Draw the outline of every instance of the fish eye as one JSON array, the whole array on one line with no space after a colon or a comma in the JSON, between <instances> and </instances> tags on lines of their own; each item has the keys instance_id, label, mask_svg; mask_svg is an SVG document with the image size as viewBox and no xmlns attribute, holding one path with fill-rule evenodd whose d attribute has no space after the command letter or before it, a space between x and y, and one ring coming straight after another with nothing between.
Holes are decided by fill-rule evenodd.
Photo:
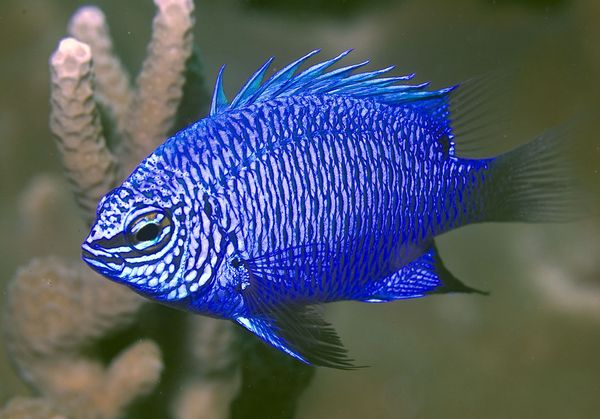
<instances>
[{"instance_id":1,"label":"fish eye","mask_svg":"<svg viewBox=\"0 0 600 419\"><path fill-rule=\"evenodd\" d=\"M140 242L149 241L155 240L158 236L160 232L160 228L158 224L154 223L150 223L145 225L137 232L135 236L136 240Z\"/></svg>"},{"instance_id":2,"label":"fish eye","mask_svg":"<svg viewBox=\"0 0 600 419\"><path fill-rule=\"evenodd\" d=\"M137 250L143 250L159 243L171 236L172 228L171 220L164 211L156 210L155 210L136 216L129 224L126 235L128 240Z\"/></svg>"}]
</instances>

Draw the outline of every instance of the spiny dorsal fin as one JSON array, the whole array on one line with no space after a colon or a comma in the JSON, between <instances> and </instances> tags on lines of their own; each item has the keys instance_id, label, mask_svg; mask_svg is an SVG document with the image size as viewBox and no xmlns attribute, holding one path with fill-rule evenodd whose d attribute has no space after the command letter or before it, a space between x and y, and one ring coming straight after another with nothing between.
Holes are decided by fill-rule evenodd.
<instances>
[{"instance_id":1,"label":"spiny dorsal fin","mask_svg":"<svg viewBox=\"0 0 600 419\"><path fill-rule=\"evenodd\" d=\"M389 104L398 104L444 97L456 86L430 91L425 90L429 83L410 85L398 83L412 79L414 74L391 77L379 77L395 68L392 66L379 70L354 74L356 70L369 63L368 61L326 72L331 67L351 52L351 50L346 51L331 59L317 64L295 75L297 69L320 50L315 50L298 59L277 72L266 81L262 81L273 59L272 57L251 76L230 104L223 93L222 78L224 67L222 67L217 78L213 98L210 115L213 116L231 110L276 98L300 95L338 95L357 98L371 98L379 102Z\"/></svg>"},{"instance_id":2,"label":"spiny dorsal fin","mask_svg":"<svg viewBox=\"0 0 600 419\"><path fill-rule=\"evenodd\" d=\"M216 81L215 88L213 94L210 115L218 114L219 113L228 106L228 101L223 89L222 82L223 73L225 68L224 64L220 69Z\"/></svg>"}]
</instances>

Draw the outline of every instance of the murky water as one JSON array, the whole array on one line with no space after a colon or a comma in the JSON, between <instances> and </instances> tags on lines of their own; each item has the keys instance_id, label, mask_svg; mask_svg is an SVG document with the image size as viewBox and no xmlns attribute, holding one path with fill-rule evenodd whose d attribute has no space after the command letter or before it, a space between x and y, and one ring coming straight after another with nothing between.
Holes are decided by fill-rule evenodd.
<instances>
[{"instance_id":1,"label":"murky water","mask_svg":"<svg viewBox=\"0 0 600 419\"><path fill-rule=\"evenodd\" d=\"M297 418L594 418L600 410L600 260L600 219L564 225L476 225L453 232L438 239L441 256L455 275L469 284L492 292L490 296L454 295L380 305L342 303L329 306L327 314L355 358L372 367L352 372L320 369L297 405ZM195 39L201 50L205 74L211 85L221 64L229 64L224 88L231 94L269 56L276 55L278 67L315 48L322 48L325 57L353 47L353 60L370 59L374 69L395 64L402 73L416 72L419 81L431 80L436 87L499 70L512 73L508 87L510 135L502 149L527 140L543 130L584 112L596 119L600 93L600 2L593 0L503 0L474 0L332 1L325 9L319 2L197 1ZM71 197L48 126L49 100L48 57L55 48L73 11L84 3L76 1L1 0L0 5L0 277L1 297L17 269L32 258L52 254L77 259L86 228ZM144 54L155 6L148 0L129 1L99 0L94 3L106 12L119 55L132 71L137 71ZM587 147L580 164L580 175L593 194L600 195L600 125L591 123L583 135ZM0 350L0 405L14 397L32 394L11 366L3 346ZM128 417L151 417L144 403L154 403L157 418L169 411L171 388L140 399ZM174 350L165 361L165 372L170 377L184 372ZM135 336L162 334L147 327L135 330ZM153 316L178 316L164 308ZM112 348L99 349L100 355L109 358ZM110 345L127 340L126 333Z\"/></svg>"}]
</instances>

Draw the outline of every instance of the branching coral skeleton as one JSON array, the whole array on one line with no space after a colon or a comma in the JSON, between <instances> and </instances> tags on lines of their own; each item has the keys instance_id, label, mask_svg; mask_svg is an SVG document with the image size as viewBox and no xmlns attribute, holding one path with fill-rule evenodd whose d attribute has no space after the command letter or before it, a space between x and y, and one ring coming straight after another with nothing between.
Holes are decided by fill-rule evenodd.
<instances>
[{"instance_id":1,"label":"branching coral skeleton","mask_svg":"<svg viewBox=\"0 0 600 419\"><path fill-rule=\"evenodd\" d=\"M134 88L124 67L115 55L103 13L95 7L84 7L76 12L69 23L70 37L63 39L50 59L51 85L51 106L50 127L57 141L64 169L86 222L91 223L98 200L122 180L137 164L168 136L176 117L182 97L187 63L192 53L193 0L155 0L157 10L147 54ZM129 290L99 277L81 263L71 263L55 258L36 259L18 271L10 287L5 325L9 349L22 377L35 389L39 397L13 399L0 414L0 418L27 418L119 418L134 399L152 392L159 381L163 365L160 349L150 340L137 342L124 350L106 366L83 355L83 349L101 337L132 322L143 300ZM222 417L227 414L227 407L237 388L237 356L231 324L217 320L195 317L190 321L193 340L200 342L191 356L201 368L183 391L178 404L172 409L177 418ZM110 124L115 137L107 139L103 124ZM190 394L206 405L202 408L190 402Z\"/></svg>"}]
</instances>

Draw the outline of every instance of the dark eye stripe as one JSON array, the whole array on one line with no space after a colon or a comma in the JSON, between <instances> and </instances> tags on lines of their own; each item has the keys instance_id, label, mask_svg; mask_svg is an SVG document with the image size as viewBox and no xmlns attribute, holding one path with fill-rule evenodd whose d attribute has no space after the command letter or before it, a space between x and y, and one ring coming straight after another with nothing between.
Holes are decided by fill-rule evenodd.
<instances>
[{"instance_id":1,"label":"dark eye stripe","mask_svg":"<svg viewBox=\"0 0 600 419\"><path fill-rule=\"evenodd\" d=\"M150 211L146 210L143 212L139 211L128 225L124 232L119 233L110 238L105 238L89 243L88 254L93 254L95 250L101 251L106 254L111 254L110 258L116 258L119 260L127 259L130 264L136 265L146 263L163 258L171 249L175 247L180 235L175 235L175 226L170 216L170 212L158 209L154 209ZM139 240L136 236L140 230L150 223L158 224L160 230L157 238L150 240ZM180 253L183 253L182 248Z\"/></svg>"},{"instance_id":2,"label":"dark eye stripe","mask_svg":"<svg viewBox=\"0 0 600 419\"><path fill-rule=\"evenodd\" d=\"M110 238L97 240L92 243L92 247L98 247L107 251L122 248L127 248L132 250L125 253L119 252L121 256L128 256L133 257L158 251L168 243L168 239L171 235L172 231L172 226L170 224L162 228L159 241L148 247L143 249L132 248L130 241L125 233L121 232Z\"/></svg>"},{"instance_id":3,"label":"dark eye stripe","mask_svg":"<svg viewBox=\"0 0 600 419\"><path fill-rule=\"evenodd\" d=\"M92 247L99 247L106 250L115 249L123 247L130 247L130 243L127 239L125 234L121 232L114 236L110 238L106 239L101 239L97 240L92 243Z\"/></svg>"},{"instance_id":4,"label":"dark eye stripe","mask_svg":"<svg viewBox=\"0 0 600 419\"><path fill-rule=\"evenodd\" d=\"M123 262L122 258L111 254L97 248L92 247L85 242L82 246L82 256L90 263L95 266L106 265L119 265Z\"/></svg>"}]
</instances>

